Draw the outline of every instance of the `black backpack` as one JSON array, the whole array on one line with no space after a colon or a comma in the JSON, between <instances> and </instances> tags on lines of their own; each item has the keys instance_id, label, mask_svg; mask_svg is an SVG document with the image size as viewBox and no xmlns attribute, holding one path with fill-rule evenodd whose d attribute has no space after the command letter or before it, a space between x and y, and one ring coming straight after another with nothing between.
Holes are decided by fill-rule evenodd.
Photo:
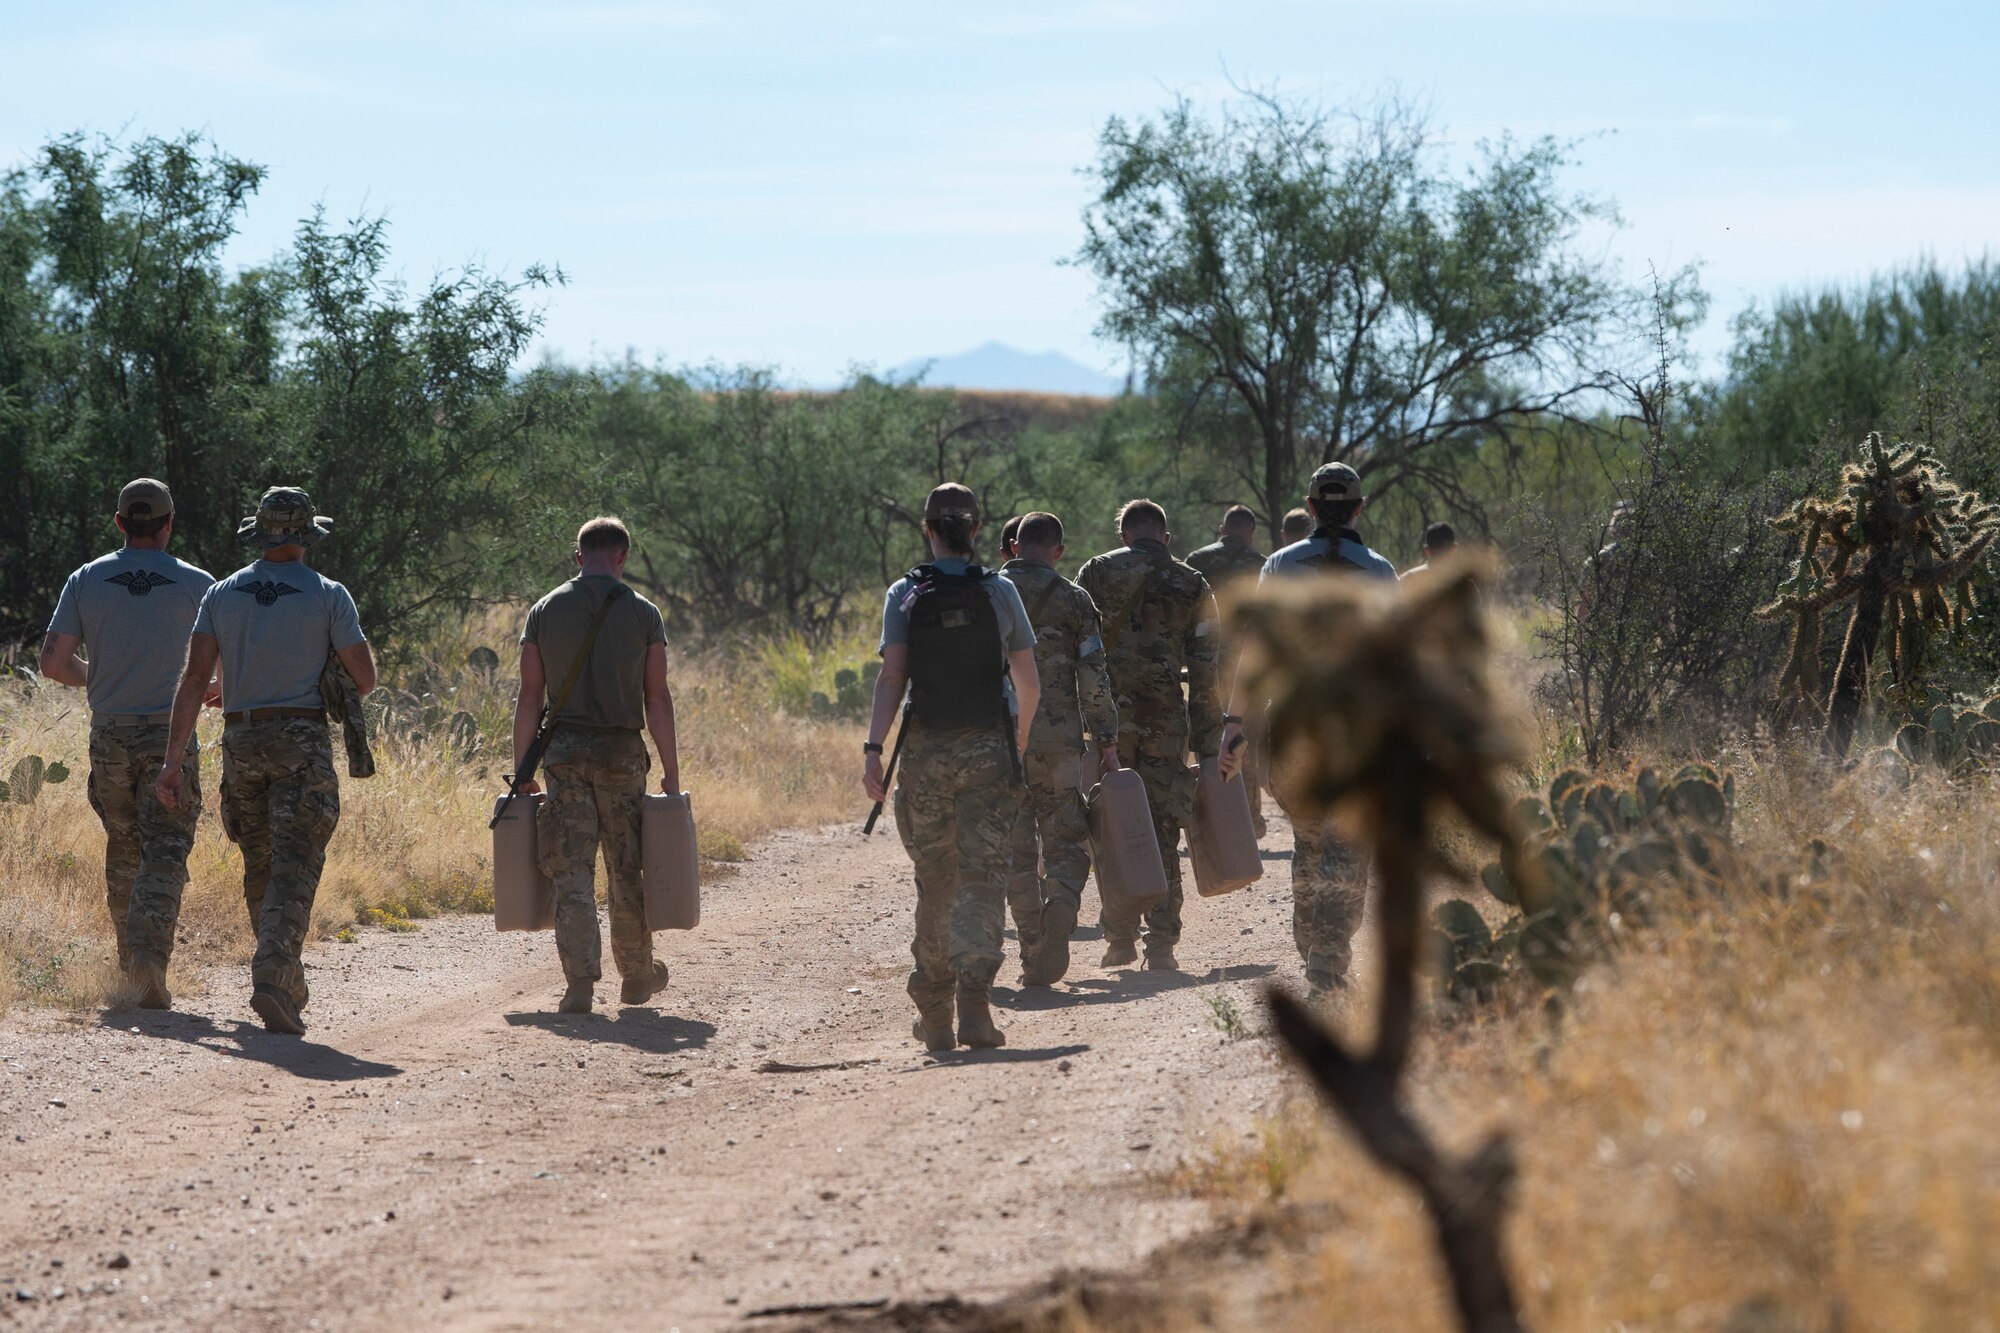
<instances>
[{"instance_id":1,"label":"black backpack","mask_svg":"<svg viewBox=\"0 0 2000 1333\"><path fill-rule=\"evenodd\" d=\"M909 572L915 590L908 608L910 712L926 730L990 727L1006 717L1005 656L998 618L984 584L995 575L974 565L961 575L947 573L930 564Z\"/></svg>"}]
</instances>

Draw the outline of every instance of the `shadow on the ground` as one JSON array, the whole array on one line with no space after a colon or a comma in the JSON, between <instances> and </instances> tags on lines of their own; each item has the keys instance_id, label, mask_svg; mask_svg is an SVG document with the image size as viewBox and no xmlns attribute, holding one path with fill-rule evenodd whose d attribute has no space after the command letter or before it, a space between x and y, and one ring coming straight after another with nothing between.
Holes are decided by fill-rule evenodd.
<instances>
[{"instance_id":1,"label":"shadow on the ground","mask_svg":"<svg viewBox=\"0 0 2000 1333\"><path fill-rule=\"evenodd\" d=\"M647 1053L666 1054L705 1047L717 1030L714 1024L637 1007L624 1007L612 1012L569 1015L540 1012L511 1012L504 1015L505 1021L512 1027L532 1027L566 1038L622 1044Z\"/></svg>"},{"instance_id":2,"label":"shadow on the ground","mask_svg":"<svg viewBox=\"0 0 2000 1333\"><path fill-rule=\"evenodd\" d=\"M1091 1049L1088 1044L1077 1043L1058 1046L1031 1048L998 1048L974 1050L959 1050L929 1054L918 1070L973 1065L1045 1062L1081 1054Z\"/></svg>"},{"instance_id":3,"label":"shadow on the ground","mask_svg":"<svg viewBox=\"0 0 2000 1333\"><path fill-rule=\"evenodd\" d=\"M265 1064L304 1079L333 1082L394 1077L405 1072L400 1066L356 1057L309 1038L268 1033L260 1024L234 1020L219 1023L204 1015L179 1012L120 1011L115 1021L107 1015L99 1020L101 1025L146 1036L178 1041L223 1055Z\"/></svg>"},{"instance_id":4,"label":"shadow on the ground","mask_svg":"<svg viewBox=\"0 0 2000 1333\"><path fill-rule=\"evenodd\" d=\"M1213 969L1204 973L1121 970L1115 978L1095 977L1068 982L1067 988L1012 988L996 985L991 992L995 1003L1017 1011L1044 1011L1091 1005L1130 1003L1163 993L1226 981L1253 980L1271 975L1278 969L1272 964L1246 964Z\"/></svg>"},{"instance_id":5,"label":"shadow on the ground","mask_svg":"<svg viewBox=\"0 0 2000 1333\"><path fill-rule=\"evenodd\" d=\"M1260 859L1264 861L1284 861L1288 862L1294 860L1294 851L1289 849L1282 850L1260 849Z\"/></svg>"}]
</instances>

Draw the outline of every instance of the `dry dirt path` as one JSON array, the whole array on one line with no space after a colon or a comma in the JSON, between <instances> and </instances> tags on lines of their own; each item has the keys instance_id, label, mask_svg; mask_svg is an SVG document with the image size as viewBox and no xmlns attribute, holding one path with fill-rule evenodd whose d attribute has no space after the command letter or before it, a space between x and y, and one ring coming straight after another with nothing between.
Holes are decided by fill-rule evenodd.
<instances>
[{"instance_id":1,"label":"dry dirt path","mask_svg":"<svg viewBox=\"0 0 2000 1333\"><path fill-rule=\"evenodd\" d=\"M998 998L1007 1049L929 1058L911 1041L904 984L912 892L894 833L863 842L852 825L772 838L736 876L710 885L700 931L657 936L674 977L658 1008L620 1009L614 981L599 986L599 1015L555 1017L560 981L551 935L496 935L485 919L453 919L312 950L308 1038L270 1037L247 1013L247 980L228 973L168 1014L15 1012L0 1028L0 1326L224 1328L726 1328L782 1305L998 1295L1064 1267L1121 1267L1206 1223L1204 1206L1160 1187L1157 1178L1216 1134L1239 1134L1283 1092L1266 1043L1223 1039L1214 1005L1229 1000L1254 1024L1257 978L1296 979L1285 861L1270 852L1262 884L1219 900L1189 899L1181 975L1098 971L1096 931L1085 930L1068 984L1023 994L1010 956ZM1289 847L1281 821L1266 847Z\"/></svg>"}]
</instances>

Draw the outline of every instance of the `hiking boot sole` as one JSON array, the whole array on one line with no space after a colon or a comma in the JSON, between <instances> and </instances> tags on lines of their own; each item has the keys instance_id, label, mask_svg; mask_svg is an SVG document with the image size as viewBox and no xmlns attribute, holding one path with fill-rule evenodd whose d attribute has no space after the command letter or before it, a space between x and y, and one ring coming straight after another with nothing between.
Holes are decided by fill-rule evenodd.
<instances>
[{"instance_id":1,"label":"hiking boot sole","mask_svg":"<svg viewBox=\"0 0 2000 1333\"><path fill-rule=\"evenodd\" d=\"M255 993L250 1001L251 1007L261 1020L268 1031L286 1035L303 1035L307 1028L284 997L271 993Z\"/></svg>"},{"instance_id":2,"label":"hiking boot sole","mask_svg":"<svg viewBox=\"0 0 2000 1333\"><path fill-rule=\"evenodd\" d=\"M642 1005L667 987L670 970L664 961L654 960L650 977L643 979L625 979L621 985L621 1003L628 1006Z\"/></svg>"}]
</instances>

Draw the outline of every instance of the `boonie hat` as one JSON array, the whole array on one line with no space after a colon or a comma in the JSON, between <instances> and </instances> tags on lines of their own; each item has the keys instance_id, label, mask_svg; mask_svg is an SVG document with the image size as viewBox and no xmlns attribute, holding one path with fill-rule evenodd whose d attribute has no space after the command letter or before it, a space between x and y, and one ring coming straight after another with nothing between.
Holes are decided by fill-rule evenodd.
<instances>
[{"instance_id":1,"label":"boonie hat","mask_svg":"<svg viewBox=\"0 0 2000 1333\"><path fill-rule=\"evenodd\" d=\"M329 534L332 519L317 515L307 493L297 488L271 487L261 497L256 514L242 519L237 531L238 539L246 544L269 549L287 545L313 545Z\"/></svg>"},{"instance_id":2,"label":"boonie hat","mask_svg":"<svg viewBox=\"0 0 2000 1333\"><path fill-rule=\"evenodd\" d=\"M950 518L978 519L979 515L978 501L973 491L961 483L944 483L933 489L925 501L923 516L926 521Z\"/></svg>"},{"instance_id":3,"label":"boonie hat","mask_svg":"<svg viewBox=\"0 0 2000 1333\"><path fill-rule=\"evenodd\" d=\"M128 483L118 495L117 516L129 521L161 518L173 514L173 502L169 490L163 482L150 478L138 478Z\"/></svg>"},{"instance_id":4,"label":"boonie hat","mask_svg":"<svg viewBox=\"0 0 2000 1333\"><path fill-rule=\"evenodd\" d=\"M1330 462L1320 466L1312 475L1309 492L1314 498L1337 501L1363 498L1361 478L1357 471L1346 463Z\"/></svg>"}]
</instances>

